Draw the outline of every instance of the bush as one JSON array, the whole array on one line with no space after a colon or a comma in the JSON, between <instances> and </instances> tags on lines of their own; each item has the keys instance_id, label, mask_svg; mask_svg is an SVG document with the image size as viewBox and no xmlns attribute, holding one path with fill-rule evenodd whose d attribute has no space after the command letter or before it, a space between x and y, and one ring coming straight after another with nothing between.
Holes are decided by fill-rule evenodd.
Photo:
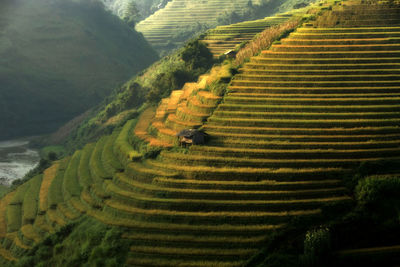
<instances>
[{"instance_id":1,"label":"bush","mask_svg":"<svg viewBox=\"0 0 400 267\"><path fill-rule=\"evenodd\" d=\"M173 90L181 89L185 83L194 79L194 75L192 75L188 70L177 68L179 69L172 69L159 74L158 75L146 97L146 101L153 103L158 103L163 97L167 97Z\"/></svg>"},{"instance_id":2,"label":"bush","mask_svg":"<svg viewBox=\"0 0 400 267\"><path fill-rule=\"evenodd\" d=\"M399 171L400 162L397 160L388 160L384 160L374 161L369 162L367 161L361 163L357 169L354 175L346 177L344 177L344 181L346 186L353 193L360 180L368 176L378 175L384 173L395 173Z\"/></svg>"},{"instance_id":3,"label":"bush","mask_svg":"<svg viewBox=\"0 0 400 267\"><path fill-rule=\"evenodd\" d=\"M106 225L88 217L84 217L76 222L67 224L55 233L50 235L40 243L34 246L31 250L27 251L21 256L19 261L11 263L7 266L62 266L124 266L129 249L129 242L125 239L121 238L123 230L119 228Z\"/></svg>"},{"instance_id":4,"label":"bush","mask_svg":"<svg viewBox=\"0 0 400 267\"><path fill-rule=\"evenodd\" d=\"M393 202L400 202L400 195L397 193L400 192L400 176L371 176L364 179L360 180L355 190L356 198L358 203L361 207L370 208L381 208L388 205L393 204ZM391 207L395 209L397 207Z\"/></svg>"},{"instance_id":5,"label":"bush","mask_svg":"<svg viewBox=\"0 0 400 267\"><path fill-rule=\"evenodd\" d=\"M203 72L211 67L213 63L213 55L210 51L205 44L197 40L190 42L186 45L181 53L181 57L184 62L189 70Z\"/></svg>"},{"instance_id":6,"label":"bush","mask_svg":"<svg viewBox=\"0 0 400 267\"><path fill-rule=\"evenodd\" d=\"M186 82L195 81L199 75L205 73L212 65L214 63L213 56L205 44L195 40L196 41L189 42L181 51L175 61L183 61L185 64L174 64L158 73L150 86L150 89L146 96L146 100L150 103L154 104L158 103L161 99L170 95L171 91L181 89Z\"/></svg>"},{"instance_id":7,"label":"bush","mask_svg":"<svg viewBox=\"0 0 400 267\"><path fill-rule=\"evenodd\" d=\"M331 249L331 243L330 232L328 228L322 228L318 229L307 231L305 238L304 243L304 254L302 258L302 261L305 266L325 266L324 262L327 262Z\"/></svg>"}]
</instances>

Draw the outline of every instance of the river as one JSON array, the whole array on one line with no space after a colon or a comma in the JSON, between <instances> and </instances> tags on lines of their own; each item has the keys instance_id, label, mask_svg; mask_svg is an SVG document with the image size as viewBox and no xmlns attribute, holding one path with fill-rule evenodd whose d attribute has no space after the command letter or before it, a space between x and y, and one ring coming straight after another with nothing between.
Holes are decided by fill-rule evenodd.
<instances>
[{"instance_id":1,"label":"river","mask_svg":"<svg viewBox=\"0 0 400 267\"><path fill-rule=\"evenodd\" d=\"M38 163L40 159L38 151L33 149L29 148L29 141L25 140L9 140L7 141L0 141L0 184L9 185L13 180L21 178L28 172L35 167Z\"/></svg>"}]
</instances>

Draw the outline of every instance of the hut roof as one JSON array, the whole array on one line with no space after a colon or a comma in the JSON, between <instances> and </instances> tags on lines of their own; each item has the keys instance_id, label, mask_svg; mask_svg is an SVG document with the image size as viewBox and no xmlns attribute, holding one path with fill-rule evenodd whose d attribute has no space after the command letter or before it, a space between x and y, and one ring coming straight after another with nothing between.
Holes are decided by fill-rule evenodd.
<instances>
[{"instance_id":1,"label":"hut roof","mask_svg":"<svg viewBox=\"0 0 400 267\"><path fill-rule=\"evenodd\" d=\"M193 142L193 144L204 144L205 138L208 135L204 132L200 131L196 129L185 129L176 134L176 136L192 140Z\"/></svg>"},{"instance_id":2,"label":"hut roof","mask_svg":"<svg viewBox=\"0 0 400 267\"><path fill-rule=\"evenodd\" d=\"M204 135L207 135L203 132L196 129L185 129L181 131L175 136L182 137L190 138L192 137L199 134L200 135L206 136Z\"/></svg>"}]
</instances>

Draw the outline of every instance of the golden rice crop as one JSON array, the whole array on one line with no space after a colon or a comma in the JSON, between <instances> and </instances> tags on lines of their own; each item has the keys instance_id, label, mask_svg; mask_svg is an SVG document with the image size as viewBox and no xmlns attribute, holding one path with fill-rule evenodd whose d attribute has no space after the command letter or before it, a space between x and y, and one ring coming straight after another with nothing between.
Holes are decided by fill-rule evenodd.
<instances>
[{"instance_id":1,"label":"golden rice crop","mask_svg":"<svg viewBox=\"0 0 400 267\"><path fill-rule=\"evenodd\" d=\"M252 41L239 51L237 55L236 54L235 64L239 66L243 64L247 58L249 58L257 54L262 50L268 48L283 32L294 29L299 26L300 22L300 18L296 20L291 20L279 25L268 28L262 32Z\"/></svg>"}]
</instances>

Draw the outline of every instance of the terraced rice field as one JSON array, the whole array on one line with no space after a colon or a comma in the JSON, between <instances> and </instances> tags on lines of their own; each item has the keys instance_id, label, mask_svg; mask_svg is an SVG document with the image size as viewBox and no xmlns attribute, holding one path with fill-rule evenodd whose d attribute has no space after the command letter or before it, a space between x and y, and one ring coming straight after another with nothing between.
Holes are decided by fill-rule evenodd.
<instances>
[{"instance_id":1,"label":"terraced rice field","mask_svg":"<svg viewBox=\"0 0 400 267\"><path fill-rule=\"evenodd\" d=\"M379 10L394 14L398 11L383 4L375 5L368 4L334 6L332 12L345 15L351 9L355 16L360 13L369 15L369 21L357 27L350 23L352 16L347 16L334 28L302 27L273 47L250 60L230 84L228 93L223 99L203 89L221 69L216 68L197 83L188 84L181 90L164 99L156 111L149 109L137 120L128 121L124 127L58 162L41 176L37 176L0 200L0 236L5 243L0 249L0 256L9 260L16 259L15 249L28 250L49 233L85 214L108 224L128 228L124 237L132 242L127 264L131 266L242 266L260 247L271 231L282 228L292 218L318 218L325 206L352 202L341 180L362 162L400 157L400 105L399 38L400 26L392 26L391 15L383 26L370 24ZM163 149L158 158L142 160L141 155L130 142L132 134L145 140L158 139L162 144L175 142L177 131L190 127L203 127L212 138L206 146L192 146L188 151Z\"/></svg>"},{"instance_id":2,"label":"terraced rice field","mask_svg":"<svg viewBox=\"0 0 400 267\"><path fill-rule=\"evenodd\" d=\"M110 203L113 208L123 210L128 219L127 213L131 212L157 222L172 220L170 210L174 211L174 222L200 224L206 221L218 225L240 225L245 229L250 226L281 227L287 219L293 216L317 216L324 205L330 203L342 203L350 200L340 179L362 162L400 157L400 138L398 103L400 74L397 70L400 62L399 43L399 27L391 25L392 19L374 26L370 21L383 19L376 17L375 6L368 5L354 6L364 14L369 14L369 21L353 26L346 17L334 28L315 28L311 25L301 28L270 49L251 59L231 83L228 94L203 127L213 138L208 146L194 146L186 153L163 151L158 159L129 165L125 175L114 177L126 190L112 189L127 207L144 205L151 210L123 208L124 204ZM159 243L158 248L133 246L131 263L150 265L171 266L174 259L166 254L179 253L173 247L178 247L178 237L172 238L172 232L168 240L169 249ZM225 257L212 257L212 263L231 266L240 265L240 260L233 263L229 257ZM137 240L146 240L154 247L158 245L152 240L165 238L148 233L147 237L130 237ZM351 6L333 8L333 12L347 14L350 9L358 16ZM184 255L180 262L196 266L202 264L186 260ZM236 233L231 233L230 238L239 238ZM399 14L392 7L389 13ZM192 241L204 238L191 236ZM128 177L136 177L135 182ZM172 261L162 261L165 257Z\"/></svg>"},{"instance_id":3,"label":"terraced rice field","mask_svg":"<svg viewBox=\"0 0 400 267\"><path fill-rule=\"evenodd\" d=\"M145 37L156 50L160 51L180 46L185 41L175 36L197 26L199 24L212 25L217 23L217 18L225 13L235 12L241 15L243 8L248 5L248 0L236 0L232 1L214 0L203 1L183 0L173 0L167 4L166 7L158 11L143 21L137 24L136 30L142 33ZM189 30L190 36L192 34Z\"/></svg>"},{"instance_id":4,"label":"terraced rice field","mask_svg":"<svg viewBox=\"0 0 400 267\"><path fill-rule=\"evenodd\" d=\"M288 20L301 13L305 12L304 10L295 12L279 14L259 20L249 21L234 24L223 26L219 26L214 29L208 31L202 39L203 42L207 44L207 45L214 57L218 57L231 50L235 50L243 43L245 43L251 40L259 33L265 30L266 28L280 24Z\"/></svg>"},{"instance_id":5,"label":"terraced rice field","mask_svg":"<svg viewBox=\"0 0 400 267\"><path fill-rule=\"evenodd\" d=\"M176 135L180 131L187 128L198 128L202 126L205 121L211 114L221 99L221 97L216 95L211 92L205 90L207 86L216 81L220 77L227 75L228 69L228 65L223 66L217 66L213 67L209 74L200 76L197 83L186 83L181 90L173 91L169 97L163 99L157 109L153 120L147 120L151 123L149 129L155 129L156 136L148 138L142 138L143 134L137 136L148 141L151 145L165 147L171 146L178 143ZM152 139L156 138L157 142Z\"/></svg>"}]
</instances>

